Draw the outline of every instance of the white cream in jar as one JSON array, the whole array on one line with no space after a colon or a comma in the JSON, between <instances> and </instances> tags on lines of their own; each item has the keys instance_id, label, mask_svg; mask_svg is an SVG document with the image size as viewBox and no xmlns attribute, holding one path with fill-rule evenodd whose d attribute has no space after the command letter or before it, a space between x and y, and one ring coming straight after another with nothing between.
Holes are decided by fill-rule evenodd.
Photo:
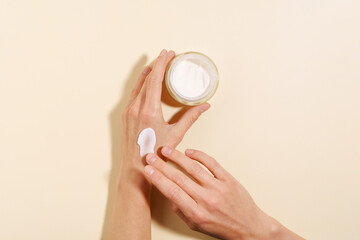
<instances>
[{"instance_id":1,"label":"white cream in jar","mask_svg":"<svg viewBox=\"0 0 360 240\"><path fill-rule=\"evenodd\" d=\"M170 62L165 75L165 84L171 96L179 102L188 105L197 105L205 102L213 96L217 88L219 78L216 66L211 59L202 53L194 52L186 52L188 53L181 54L177 56Z\"/></svg>"}]
</instances>

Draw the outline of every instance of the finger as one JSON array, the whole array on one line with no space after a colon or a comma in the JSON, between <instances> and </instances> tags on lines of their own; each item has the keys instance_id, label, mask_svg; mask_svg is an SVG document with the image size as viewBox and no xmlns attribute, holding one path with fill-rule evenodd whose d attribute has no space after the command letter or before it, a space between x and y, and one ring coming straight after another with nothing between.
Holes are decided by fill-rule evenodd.
<instances>
[{"instance_id":1,"label":"finger","mask_svg":"<svg viewBox=\"0 0 360 240\"><path fill-rule=\"evenodd\" d=\"M154 166L146 165L144 169L146 179L151 183L167 198L173 203L177 205L182 212L186 213L186 212L190 214L196 207L196 202L177 185L165 176L158 170Z\"/></svg>"},{"instance_id":2,"label":"finger","mask_svg":"<svg viewBox=\"0 0 360 240\"><path fill-rule=\"evenodd\" d=\"M200 116L201 114L210 108L210 104L209 103L205 103L198 106L193 107L186 111L184 114L176 124L174 125L175 131L176 131L182 134L180 135L185 135L185 134L189 129L196 121Z\"/></svg>"},{"instance_id":3,"label":"finger","mask_svg":"<svg viewBox=\"0 0 360 240\"><path fill-rule=\"evenodd\" d=\"M146 102L149 107L156 107L160 106L161 100L162 83L164 78L165 71L168 64L173 58L175 56L175 52L170 50L168 54L164 48L160 54L154 64L153 69L149 75L146 81L147 81L146 86Z\"/></svg>"},{"instance_id":4,"label":"finger","mask_svg":"<svg viewBox=\"0 0 360 240\"><path fill-rule=\"evenodd\" d=\"M187 149L185 152L186 156L187 156L192 159L197 161L204 165L216 178L226 180L229 174L216 160L205 153L197 150L191 149Z\"/></svg>"},{"instance_id":5,"label":"finger","mask_svg":"<svg viewBox=\"0 0 360 240\"><path fill-rule=\"evenodd\" d=\"M204 185L212 182L215 179L208 172L195 161L189 158L182 153L170 147L166 146L161 149L161 153L168 159L172 161L181 167L195 179L202 185Z\"/></svg>"},{"instance_id":6,"label":"finger","mask_svg":"<svg viewBox=\"0 0 360 240\"><path fill-rule=\"evenodd\" d=\"M132 91L130 96L129 103L129 104L133 102L133 101L138 95L143 85L146 78L151 71L151 67L147 66L146 66L140 75L135 86Z\"/></svg>"},{"instance_id":7,"label":"finger","mask_svg":"<svg viewBox=\"0 0 360 240\"><path fill-rule=\"evenodd\" d=\"M153 166L162 173L168 178L175 183L191 197L196 200L200 197L199 194L201 194L202 190L200 186L180 171L172 166L171 166L164 161L155 154L148 154L146 157L146 162L152 166Z\"/></svg>"}]
</instances>

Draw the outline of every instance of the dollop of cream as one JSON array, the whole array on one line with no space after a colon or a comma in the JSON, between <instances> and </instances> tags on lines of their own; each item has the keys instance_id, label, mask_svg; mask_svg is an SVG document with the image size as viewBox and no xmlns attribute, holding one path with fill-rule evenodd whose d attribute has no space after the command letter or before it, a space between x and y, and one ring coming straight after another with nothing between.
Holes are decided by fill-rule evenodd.
<instances>
[{"instance_id":1,"label":"dollop of cream","mask_svg":"<svg viewBox=\"0 0 360 240\"><path fill-rule=\"evenodd\" d=\"M154 149L156 142L156 136L155 131L151 128L146 128L141 131L138 137L137 144L139 145L140 149L140 156L143 157L147 154L150 153L154 153Z\"/></svg>"},{"instance_id":2,"label":"dollop of cream","mask_svg":"<svg viewBox=\"0 0 360 240\"><path fill-rule=\"evenodd\" d=\"M187 98L191 98L198 97L204 93L208 87L210 83L210 75L205 67L203 62L201 62L201 59L194 59L196 58L188 60L183 60L178 63L174 69L171 81L175 89L182 95Z\"/></svg>"}]
</instances>

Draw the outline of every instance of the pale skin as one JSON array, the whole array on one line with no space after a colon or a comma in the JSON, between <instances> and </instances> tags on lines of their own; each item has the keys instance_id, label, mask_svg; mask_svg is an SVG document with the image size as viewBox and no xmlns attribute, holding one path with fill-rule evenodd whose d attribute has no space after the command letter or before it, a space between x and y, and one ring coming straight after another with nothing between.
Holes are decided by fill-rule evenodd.
<instances>
[{"instance_id":1,"label":"pale skin","mask_svg":"<svg viewBox=\"0 0 360 240\"><path fill-rule=\"evenodd\" d=\"M157 152L160 146L167 145L175 147L179 144L187 131L200 115L211 106L207 103L190 108L176 123L170 124L165 121L163 115L161 105L161 99L162 83L167 65L173 59L175 55L174 51L170 51L162 50L154 63L153 67L146 67L140 75L136 84L132 92L128 103L122 115L123 130L122 135L122 160L117 181L117 186L115 196L115 201L109 226L108 226L106 239L134 239L145 240L151 238L150 226L151 220L149 201L151 186L146 179L143 173L145 162L140 156L140 149L137 143L137 139L140 132L146 128L152 128L156 134L156 139L155 152Z\"/></svg>"},{"instance_id":2,"label":"pale skin","mask_svg":"<svg viewBox=\"0 0 360 240\"><path fill-rule=\"evenodd\" d=\"M140 76L136 85L132 92L129 102L123 114L122 161L116 190L116 197L111 219L108 229L107 239L151 239L150 225L151 221L151 211L149 201L151 186L155 186L173 204L173 209L184 222L193 230L222 239L290 239L294 240L303 239L283 226L273 218L264 213L256 204L244 187L224 169L220 165L215 159L200 151L189 149L183 154L175 149L194 122L211 106L207 103L190 108L177 123L169 124L164 119L161 107L161 100L162 83L166 67L176 54L172 51L163 50L155 62L153 68L146 67ZM136 143L139 133L144 129L149 127L154 128L157 140L154 154L148 154L144 161L139 154L139 147ZM176 164L180 167L176 168L166 162L165 158ZM188 173L193 179L189 178L183 171ZM206 167L209 171L205 170L200 164Z\"/></svg>"},{"instance_id":3,"label":"pale skin","mask_svg":"<svg viewBox=\"0 0 360 240\"><path fill-rule=\"evenodd\" d=\"M248 240L252 239L257 240L264 239L288 239L297 240L303 239L283 226L274 219L263 212L255 203L246 189L213 158L201 151L190 149L186 150L184 154L169 146L162 147L161 152L166 158L179 166L183 171L192 176L193 180L184 174L183 172L172 166L155 154L148 154L145 161L149 164L144 168L145 176L168 200L172 202L173 209L182 220L192 229L220 239L241 239ZM206 167L210 171L206 171L200 164Z\"/></svg>"}]
</instances>

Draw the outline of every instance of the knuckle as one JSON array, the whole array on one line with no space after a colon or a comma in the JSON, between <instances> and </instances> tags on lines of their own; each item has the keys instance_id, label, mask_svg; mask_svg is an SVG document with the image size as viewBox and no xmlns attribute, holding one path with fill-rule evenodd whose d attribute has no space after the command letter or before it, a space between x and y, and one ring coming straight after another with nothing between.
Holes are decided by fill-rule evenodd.
<instances>
[{"instance_id":1,"label":"knuckle","mask_svg":"<svg viewBox=\"0 0 360 240\"><path fill-rule=\"evenodd\" d=\"M142 120L146 122L150 122L155 116L156 115L155 112L148 109L145 109L141 111L140 115Z\"/></svg>"},{"instance_id":2,"label":"knuckle","mask_svg":"<svg viewBox=\"0 0 360 240\"><path fill-rule=\"evenodd\" d=\"M235 184L221 180L216 180L214 185L214 193L212 193L217 195L218 196L222 196L220 197L225 198L230 195L231 195L235 188L236 187Z\"/></svg>"},{"instance_id":3,"label":"knuckle","mask_svg":"<svg viewBox=\"0 0 360 240\"><path fill-rule=\"evenodd\" d=\"M179 186L183 186L185 181L184 180L183 176L182 176L179 174L175 174L173 177L173 181Z\"/></svg>"},{"instance_id":4,"label":"knuckle","mask_svg":"<svg viewBox=\"0 0 360 240\"><path fill-rule=\"evenodd\" d=\"M217 191L223 196L227 196L230 191L228 187L229 186L219 186L218 188L217 186Z\"/></svg>"},{"instance_id":5,"label":"knuckle","mask_svg":"<svg viewBox=\"0 0 360 240\"><path fill-rule=\"evenodd\" d=\"M194 162L192 167L191 174L195 175L199 175L202 174L203 169L202 168L200 165Z\"/></svg>"},{"instance_id":6,"label":"knuckle","mask_svg":"<svg viewBox=\"0 0 360 240\"><path fill-rule=\"evenodd\" d=\"M216 191L218 195L225 199L232 196L230 195L233 195L233 193L237 188L237 187L236 183L232 183L222 182L220 185L216 186Z\"/></svg>"},{"instance_id":7,"label":"knuckle","mask_svg":"<svg viewBox=\"0 0 360 240\"><path fill-rule=\"evenodd\" d=\"M212 169L217 169L219 166L218 162L213 158L211 156L208 160L209 168Z\"/></svg>"},{"instance_id":8,"label":"knuckle","mask_svg":"<svg viewBox=\"0 0 360 240\"><path fill-rule=\"evenodd\" d=\"M198 211L194 214L193 219L192 219L196 229L207 223L208 219L206 215L203 211Z\"/></svg>"},{"instance_id":9,"label":"knuckle","mask_svg":"<svg viewBox=\"0 0 360 240\"><path fill-rule=\"evenodd\" d=\"M170 188L169 192L169 196L170 200L174 201L175 200L179 198L179 193L180 195L179 189L177 187L174 187Z\"/></svg>"},{"instance_id":10,"label":"knuckle","mask_svg":"<svg viewBox=\"0 0 360 240\"><path fill-rule=\"evenodd\" d=\"M127 112L127 117L133 119L134 119L138 117L138 110L134 107L130 107Z\"/></svg>"},{"instance_id":11,"label":"knuckle","mask_svg":"<svg viewBox=\"0 0 360 240\"><path fill-rule=\"evenodd\" d=\"M205 201L208 208L212 211L217 210L219 208L219 204L220 202L218 197L216 196L211 196L209 197L208 197Z\"/></svg>"},{"instance_id":12,"label":"knuckle","mask_svg":"<svg viewBox=\"0 0 360 240\"><path fill-rule=\"evenodd\" d=\"M151 178L151 182L156 183L160 185L161 185L163 178L162 180L162 176L155 171L150 177Z\"/></svg>"},{"instance_id":13,"label":"knuckle","mask_svg":"<svg viewBox=\"0 0 360 240\"><path fill-rule=\"evenodd\" d=\"M228 188L232 189L236 188L238 184L237 180L233 177L232 176L228 176L226 180L226 184L227 188L224 189L228 190Z\"/></svg>"}]
</instances>

